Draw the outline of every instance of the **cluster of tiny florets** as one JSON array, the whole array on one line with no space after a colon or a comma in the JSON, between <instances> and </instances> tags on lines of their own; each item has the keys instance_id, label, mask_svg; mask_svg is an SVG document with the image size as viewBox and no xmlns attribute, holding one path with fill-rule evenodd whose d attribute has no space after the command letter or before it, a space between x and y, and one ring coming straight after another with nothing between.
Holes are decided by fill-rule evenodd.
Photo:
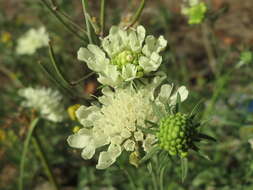
<instances>
[{"instance_id":1,"label":"cluster of tiny florets","mask_svg":"<svg viewBox=\"0 0 253 190\"><path fill-rule=\"evenodd\" d=\"M119 67L120 68L121 68L126 65L128 64L139 65L139 58L140 54L132 51L130 50L125 50L119 53L112 59L111 63Z\"/></svg>"},{"instance_id":2,"label":"cluster of tiny florets","mask_svg":"<svg viewBox=\"0 0 253 190\"><path fill-rule=\"evenodd\" d=\"M178 155L181 157L187 157L188 155L188 150L191 146L193 142L193 138L196 133L196 131L191 121L186 114L178 113L167 116L160 121L160 129L157 135L159 142L161 148L166 150L172 155Z\"/></svg>"}]
</instances>

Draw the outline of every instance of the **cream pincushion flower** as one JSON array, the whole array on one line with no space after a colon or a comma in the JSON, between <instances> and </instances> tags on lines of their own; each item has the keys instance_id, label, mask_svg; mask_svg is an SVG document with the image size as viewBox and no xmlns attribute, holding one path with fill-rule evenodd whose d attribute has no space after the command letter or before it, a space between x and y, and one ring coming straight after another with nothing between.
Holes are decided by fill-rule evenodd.
<instances>
[{"instance_id":1,"label":"cream pincushion flower","mask_svg":"<svg viewBox=\"0 0 253 190\"><path fill-rule=\"evenodd\" d=\"M46 31L45 27L41 26L43 27L41 27L37 29L31 29L18 39L18 43L16 49L17 54L21 55L28 54L26 55L31 55L35 53L37 49L41 48L48 45L49 39L48 33Z\"/></svg>"},{"instance_id":2,"label":"cream pincushion flower","mask_svg":"<svg viewBox=\"0 0 253 190\"><path fill-rule=\"evenodd\" d=\"M103 96L99 100L102 106L93 105L89 107L81 106L76 112L77 117L84 128L80 129L77 133L68 137L68 142L71 147L82 149L82 157L85 159L91 159L95 153L96 149L105 145L109 145L107 150L100 153L96 169L105 169L114 163L123 150L134 152L140 142L147 153L156 141L156 137L154 135L145 133L142 129L151 127L147 123L147 121L158 122L159 118L155 115L154 104L163 112L163 101L166 101L166 104L173 105L176 101L176 94L179 93L183 102L187 98L188 92L185 87L180 87L176 93L171 96L171 89L169 89L169 85L163 85L159 94L155 99L154 94L154 85L149 86L137 91L130 87L126 89L117 89L113 92L109 87L103 88Z\"/></svg>"},{"instance_id":3,"label":"cream pincushion flower","mask_svg":"<svg viewBox=\"0 0 253 190\"><path fill-rule=\"evenodd\" d=\"M66 117L66 113L62 101L63 103L63 98L61 94L57 91L53 90L49 88L39 87L35 88L30 87L19 90L19 95L26 99L22 102L22 106L32 108L39 112L43 118L50 120L54 122L59 122L63 121Z\"/></svg>"},{"instance_id":4,"label":"cream pincushion flower","mask_svg":"<svg viewBox=\"0 0 253 190\"><path fill-rule=\"evenodd\" d=\"M97 72L99 76L98 81L105 85L109 85L115 87L122 83L124 81L129 81L140 77L153 71L156 71L162 62L162 57L158 54L167 46L167 42L162 35L157 39L151 35L146 36L146 32L143 26L139 26L135 29L124 30L119 27L113 26L110 31L108 36L101 40L102 47L101 48L93 44L89 44L87 48L81 47L78 52L78 59L86 62L89 68Z\"/></svg>"}]
</instances>

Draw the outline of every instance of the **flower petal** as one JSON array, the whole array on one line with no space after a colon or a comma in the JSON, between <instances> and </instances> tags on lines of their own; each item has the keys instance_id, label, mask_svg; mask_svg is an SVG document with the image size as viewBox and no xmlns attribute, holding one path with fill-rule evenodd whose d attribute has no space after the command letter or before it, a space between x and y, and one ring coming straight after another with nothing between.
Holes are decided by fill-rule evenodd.
<instances>
[{"instance_id":1,"label":"flower petal","mask_svg":"<svg viewBox=\"0 0 253 190\"><path fill-rule=\"evenodd\" d=\"M91 159L95 153L96 146L95 148L94 144L92 140L89 144L90 145L88 145L83 149L81 154L82 158L87 159Z\"/></svg>"},{"instance_id":2,"label":"flower petal","mask_svg":"<svg viewBox=\"0 0 253 190\"><path fill-rule=\"evenodd\" d=\"M112 164L117 160L113 158L109 152L104 151L102 152L101 152L99 156L98 163L96 166L97 169L105 169L112 165Z\"/></svg>"},{"instance_id":3,"label":"flower petal","mask_svg":"<svg viewBox=\"0 0 253 190\"><path fill-rule=\"evenodd\" d=\"M126 151L134 151L135 147L135 142L132 140L129 139L127 140L126 141L123 145Z\"/></svg>"},{"instance_id":4,"label":"flower petal","mask_svg":"<svg viewBox=\"0 0 253 190\"><path fill-rule=\"evenodd\" d=\"M81 106L77 109L76 114L76 115L81 124L85 127L89 127L92 126L94 121L98 118L99 118L100 113L99 112L100 109L96 106L92 106L88 107L84 106Z\"/></svg>"},{"instance_id":5,"label":"flower petal","mask_svg":"<svg viewBox=\"0 0 253 190\"><path fill-rule=\"evenodd\" d=\"M88 145L91 139L92 139L90 130L86 129L82 129L76 134L72 135L68 137L67 141L70 146L74 148L83 148Z\"/></svg>"},{"instance_id":6,"label":"flower petal","mask_svg":"<svg viewBox=\"0 0 253 190\"><path fill-rule=\"evenodd\" d=\"M127 65L123 67L122 72L122 76L125 81L129 81L135 78L136 78L137 69L135 65L129 64L127 64Z\"/></svg>"},{"instance_id":7,"label":"flower petal","mask_svg":"<svg viewBox=\"0 0 253 190\"><path fill-rule=\"evenodd\" d=\"M177 100L177 94L179 93L181 101L182 102L186 100L188 96L189 93L186 87L185 86L181 86L173 96L171 96L170 100L170 104L173 105L175 105Z\"/></svg>"}]
</instances>

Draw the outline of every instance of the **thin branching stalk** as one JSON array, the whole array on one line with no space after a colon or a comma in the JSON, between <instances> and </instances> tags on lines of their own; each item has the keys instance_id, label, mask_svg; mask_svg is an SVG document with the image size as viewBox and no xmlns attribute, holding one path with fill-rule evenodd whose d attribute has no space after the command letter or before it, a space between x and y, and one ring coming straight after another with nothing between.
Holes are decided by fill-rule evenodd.
<instances>
[{"instance_id":1,"label":"thin branching stalk","mask_svg":"<svg viewBox=\"0 0 253 190\"><path fill-rule=\"evenodd\" d=\"M96 73L94 72L92 72L88 74L77 80L70 83L72 86L76 85L90 77Z\"/></svg>"},{"instance_id":2,"label":"thin branching stalk","mask_svg":"<svg viewBox=\"0 0 253 190\"><path fill-rule=\"evenodd\" d=\"M55 10L48 4L46 0L40 0L48 9L59 21L60 22L63 24L66 29L80 39L86 43L87 43L87 39L82 36L71 27L63 20L61 16L57 14Z\"/></svg>"},{"instance_id":3,"label":"thin branching stalk","mask_svg":"<svg viewBox=\"0 0 253 190\"><path fill-rule=\"evenodd\" d=\"M36 133L36 131L35 130L32 138L32 140L33 144L36 150L38 156L43 166L45 172L50 182L53 186L55 190L60 190L59 186L53 174L51 167L44 151L40 141Z\"/></svg>"},{"instance_id":4,"label":"thin branching stalk","mask_svg":"<svg viewBox=\"0 0 253 190\"><path fill-rule=\"evenodd\" d=\"M139 7L131 20L130 24L125 28L127 29L131 27L137 22L140 17L145 6L146 0L142 0L139 6Z\"/></svg>"},{"instance_id":5,"label":"thin branching stalk","mask_svg":"<svg viewBox=\"0 0 253 190\"><path fill-rule=\"evenodd\" d=\"M164 190L164 174L166 167L162 167L160 171L159 180L159 182L160 190Z\"/></svg>"},{"instance_id":6,"label":"thin branching stalk","mask_svg":"<svg viewBox=\"0 0 253 190\"><path fill-rule=\"evenodd\" d=\"M93 44L92 35L91 27L88 17L89 16L88 13L88 1L86 0L82 0L83 13L85 18L86 27L89 41L90 44Z\"/></svg>"},{"instance_id":7,"label":"thin branching stalk","mask_svg":"<svg viewBox=\"0 0 253 190\"><path fill-rule=\"evenodd\" d=\"M43 71L50 80L62 91L66 93L67 93L68 96L73 97L73 96L72 92L60 83L53 75L45 65L40 62L38 62L38 63Z\"/></svg>"},{"instance_id":8,"label":"thin branching stalk","mask_svg":"<svg viewBox=\"0 0 253 190\"><path fill-rule=\"evenodd\" d=\"M23 190L23 182L25 165L25 161L27 157L27 154L30 143L30 141L32 137L34 130L37 125L39 121L39 118L35 118L31 123L29 128L28 133L25 140L23 149L21 158L20 167L20 171L18 184L18 188L19 190Z\"/></svg>"},{"instance_id":9,"label":"thin branching stalk","mask_svg":"<svg viewBox=\"0 0 253 190\"><path fill-rule=\"evenodd\" d=\"M56 73L65 87L68 88L70 88L70 85L68 81L67 81L58 67L55 56L53 48L51 42L49 42L49 54L51 61L52 64L56 72Z\"/></svg>"},{"instance_id":10,"label":"thin branching stalk","mask_svg":"<svg viewBox=\"0 0 253 190\"><path fill-rule=\"evenodd\" d=\"M87 31L86 31L73 21L69 15L64 12L60 10L59 9L58 7L54 7L53 10L54 10L63 17L71 24L72 24L73 28L74 27L85 34L86 35L87 35Z\"/></svg>"},{"instance_id":11,"label":"thin branching stalk","mask_svg":"<svg viewBox=\"0 0 253 190\"><path fill-rule=\"evenodd\" d=\"M103 38L105 26L105 1L107 0L101 0L100 11L100 34Z\"/></svg>"},{"instance_id":12,"label":"thin branching stalk","mask_svg":"<svg viewBox=\"0 0 253 190\"><path fill-rule=\"evenodd\" d=\"M55 0L51 0L52 6L53 4L52 10L53 10L57 13L55 14L59 14L66 19L69 23L73 25L73 27L74 27L87 35L87 32L77 24L73 21L71 17L63 11L61 10L60 9L58 5Z\"/></svg>"}]
</instances>

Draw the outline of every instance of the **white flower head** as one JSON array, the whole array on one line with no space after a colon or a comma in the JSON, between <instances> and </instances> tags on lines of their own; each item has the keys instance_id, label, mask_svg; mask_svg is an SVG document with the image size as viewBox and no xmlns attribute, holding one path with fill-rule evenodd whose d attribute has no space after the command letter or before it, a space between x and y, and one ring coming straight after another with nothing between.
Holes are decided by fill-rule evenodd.
<instances>
[{"instance_id":1,"label":"white flower head","mask_svg":"<svg viewBox=\"0 0 253 190\"><path fill-rule=\"evenodd\" d=\"M39 87L35 88L30 87L19 90L19 95L26 99L22 102L22 106L32 108L39 112L43 118L50 120L54 122L59 122L63 121L66 117L66 113L63 104L63 98L61 94L57 91L53 90L49 88Z\"/></svg>"},{"instance_id":2,"label":"white flower head","mask_svg":"<svg viewBox=\"0 0 253 190\"><path fill-rule=\"evenodd\" d=\"M109 35L101 40L102 47L101 48L93 44L89 44L87 48L81 47L78 52L78 59L86 62L89 68L97 72L99 76L98 81L103 84L115 87L119 86L122 82L126 81L130 81L136 78L142 77L144 75L158 69L162 61L162 57L158 54L167 46L167 42L162 35L157 39L151 35L146 36L146 32L143 26L139 26L135 29L132 28L127 30L124 30L117 26L113 26L110 30Z\"/></svg>"},{"instance_id":3,"label":"white flower head","mask_svg":"<svg viewBox=\"0 0 253 190\"><path fill-rule=\"evenodd\" d=\"M31 29L21 36L18 40L16 49L16 53L20 55L25 55L23 54L31 55L35 53L37 49L47 46L49 41L49 37L47 32L46 31L45 27L41 26L43 27L41 27L37 29Z\"/></svg>"},{"instance_id":4,"label":"white flower head","mask_svg":"<svg viewBox=\"0 0 253 190\"><path fill-rule=\"evenodd\" d=\"M137 146L141 143L145 151L148 152L152 146L156 141L156 136L146 133L144 129L151 127L146 123L149 121L156 123L159 119L155 113L154 104L162 111L167 111L163 109L162 101L165 101L167 105L174 105L176 102L175 94L180 93L182 102L186 99L188 92L183 86L174 94L171 94L167 85L165 90L160 91L159 95L154 99L154 94L155 88L151 85L136 91L131 87L124 89L117 89L113 92L109 87L105 87L102 91L104 95L98 99L102 105L101 108L95 105L89 106L91 107L81 106L76 112L77 118L84 127L77 133L68 137L68 142L71 147L82 149L82 157L85 159L91 159L95 153L96 149L105 145L109 145L107 150L100 153L96 169L105 169L114 163L123 150L132 152L137 150ZM167 89L168 94L164 94ZM163 85L161 89L165 89Z\"/></svg>"}]
</instances>

